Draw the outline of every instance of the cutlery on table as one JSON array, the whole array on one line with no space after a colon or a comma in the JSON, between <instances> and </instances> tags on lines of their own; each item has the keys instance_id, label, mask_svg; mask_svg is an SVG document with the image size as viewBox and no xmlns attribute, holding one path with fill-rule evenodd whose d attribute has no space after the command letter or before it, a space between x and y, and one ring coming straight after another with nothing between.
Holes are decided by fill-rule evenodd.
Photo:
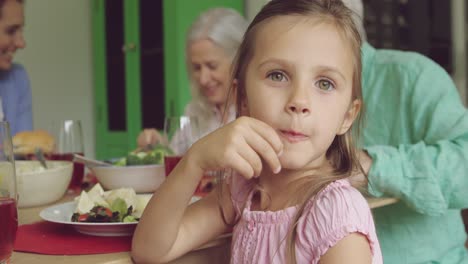
<instances>
[{"instance_id":1,"label":"cutlery on table","mask_svg":"<svg viewBox=\"0 0 468 264\"><path fill-rule=\"evenodd\" d=\"M44 155L44 154L41 148L35 148L35 153L36 157L39 161L43 168L47 169L48 168L46 162Z\"/></svg>"},{"instance_id":2,"label":"cutlery on table","mask_svg":"<svg viewBox=\"0 0 468 264\"><path fill-rule=\"evenodd\" d=\"M111 166L113 165L106 162L101 161L88 158L78 154L74 154L74 158L73 161L76 162L81 163L85 165L89 168L91 168L99 166Z\"/></svg>"}]
</instances>

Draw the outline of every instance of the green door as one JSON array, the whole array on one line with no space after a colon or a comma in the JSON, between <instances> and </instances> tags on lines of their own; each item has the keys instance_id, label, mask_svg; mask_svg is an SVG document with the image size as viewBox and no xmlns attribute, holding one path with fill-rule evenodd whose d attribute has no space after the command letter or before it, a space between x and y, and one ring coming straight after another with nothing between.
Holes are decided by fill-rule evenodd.
<instances>
[{"instance_id":1,"label":"green door","mask_svg":"<svg viewBox=\"0 0 468 264\"><path fill-rule=\"evenodd\" d=\"M101 0L92 0L94 67L96 138L96 156L99 160L122 156L136 148L136 138L143 127L153 127L162 129L164 116L169 115L181 114L190 97L189 84L186 72L185 59L185 35L190 25L200 12L209 8L223 6L232 7L243 13L243 0Z\"/></svg>"}]
</instances>

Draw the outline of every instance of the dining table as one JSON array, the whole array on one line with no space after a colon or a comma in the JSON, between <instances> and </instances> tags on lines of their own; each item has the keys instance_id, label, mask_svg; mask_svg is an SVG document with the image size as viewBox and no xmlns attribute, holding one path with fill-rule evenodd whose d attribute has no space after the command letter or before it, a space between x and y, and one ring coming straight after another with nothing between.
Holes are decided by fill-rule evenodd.
<instances>
[{"instance_id":1,"label":"dining table","mask_svg":"<svg viewBox=\"0 0 468 264\"><path fill-rule=\"evenodd\" d=\"M89 263L108 264L133 263L130 252L125 252L102 254L76 255L51 255L20 252L14 251L11 259L11 263L20 264L32 263L41 264L50 264L61 263L74 264ZM169 263L182 264L215 263L229 263L230 255L231 235L224 235L198 248ZM19 225L35 223L42 220L39 214L42 210L50 206L51 204L43 206L26 208L18 208L18 219ZM389 205L397 202L398 200L394 198L375 198L367 197L370 208L375 208ZM68 194L53 204L58 204L72 201L75 196Z\"/></svg>"}]
</instances>

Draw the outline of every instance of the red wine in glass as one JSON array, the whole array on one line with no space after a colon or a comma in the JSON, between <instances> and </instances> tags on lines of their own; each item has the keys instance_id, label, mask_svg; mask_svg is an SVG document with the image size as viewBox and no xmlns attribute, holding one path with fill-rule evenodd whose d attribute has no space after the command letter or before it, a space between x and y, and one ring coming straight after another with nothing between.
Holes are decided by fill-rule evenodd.
<instances>
[{"instance_id":1,"label":"red wine in glass","mask_svg":"<svg viewBox=\"0 0 468 264\"><path fill-rule=\"evenodd\" d=\"M15 241L18 222L16 203L15 199L9 198L0 198L0 262L3 263L2 261L7 261L10 257L13 250L14 241Z\"/></svg>"},{"instance_id":2,"label":"red wine in glass","mask_svg":"<svg viewBox=\"0 0 468 264\"><path fill-rule=\"evenodd\" d=\"M0 263L10 263L10 258L13 251L13 246L15 241L17 228L18 224L17 205L16 179L14 161L14 156L11 136L8 122L0 121L0 202Z\"/></svg>"}]
</instances>

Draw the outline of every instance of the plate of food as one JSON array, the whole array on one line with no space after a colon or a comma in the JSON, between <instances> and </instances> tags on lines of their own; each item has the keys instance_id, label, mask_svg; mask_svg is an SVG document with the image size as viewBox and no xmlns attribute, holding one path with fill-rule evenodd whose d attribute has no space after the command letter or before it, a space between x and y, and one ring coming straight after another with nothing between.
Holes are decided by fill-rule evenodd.
<instances>
[{"instance_id":1,"label":"plate of food","mask_svg":"<svg viewBox=\"0 0 468 264\"><path fill-rule=\"evenodd\" d=\"M137 222L118 222L100 223L76 222L70 221L76 207L76 202L68 202L65 203L49 207L43 210L40 214L41 218L47 221L56 223L72 225L78 232L89 235L100 236L128 236L132 235L136 226Z\"/></svg>"},{"instance_id":2,"label":"plate of food","mask_svg":"<svg viewBox=\"0 0 468 264\"><path fill-rule=\"evenodd\" d=\"M78 232L90 235L103 236L127 236L132 235L134 230L143 211L152 195L151 194L137 195L133 189L129 188L123 188L105 192L98 183L88 192L84 191L73 201L60 204L48 207L40 212L40 217L46 221L63 224L72 225Z\"/></svg>"},{"instance_id":3,"label":"plate of food","mask_svg":"<svg viewBox=\"0 0 468 264\"><path fill-rule=\"evenodd\" d=\"M123 188L107 191L105 192L98 183L88 192L84 191L73 201L55 205L46 208L40 212L40 217L47 221L61 224L72 225L78 232L89 235L100 236L131 236L147 204L152 196L152 194L136 194L132 188ZM191 202L195 202L200 197L193 197Z\"/></svg>"}]
</instances>

